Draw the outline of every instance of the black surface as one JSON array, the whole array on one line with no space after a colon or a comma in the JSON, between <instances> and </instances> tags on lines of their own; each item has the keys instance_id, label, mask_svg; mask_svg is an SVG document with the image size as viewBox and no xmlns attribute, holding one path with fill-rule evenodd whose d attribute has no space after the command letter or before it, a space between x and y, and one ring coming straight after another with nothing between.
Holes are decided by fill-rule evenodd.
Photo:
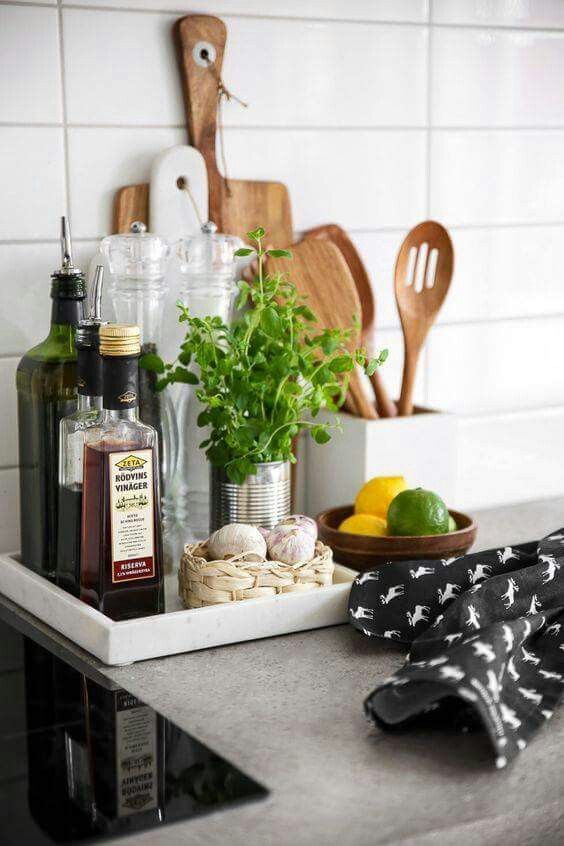
<instances>
[{"instance_id":1,"label":"black surface","mask_svg":"<svg viewBox=\"0 0 564 846\"><path fill-rule=\"evenodd\" d=\"M30 846L98 840L160 826L268 795L266 789L184 731L71 655L71 663L65 660L65 649L41 635L25 636L8 623L16 619L0 608L0 843L4 846ZM132 727L135 743L130 742Z\"/></svg>"}]
</instances>

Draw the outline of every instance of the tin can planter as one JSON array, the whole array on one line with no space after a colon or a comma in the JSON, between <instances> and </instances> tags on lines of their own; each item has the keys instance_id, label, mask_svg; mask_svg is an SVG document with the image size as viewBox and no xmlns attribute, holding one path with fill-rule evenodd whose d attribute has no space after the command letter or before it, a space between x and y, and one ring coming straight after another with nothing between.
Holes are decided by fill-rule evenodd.
<instances>
[{"instance_id":1,"label":"tin can planter","mask_svg":"<svg viewBox=\"0 0 564 846\"><path fill-rule=\"evenodd\" d=\"M224 468L211 467L211 490L210 533L230 523L244 523L271 528L291 513L291 474L290 461L284 462L272 462L257 464L257 471L255 475L248 476L244 483L240 485L230 481Z\"/></svg>"}]
</instances>

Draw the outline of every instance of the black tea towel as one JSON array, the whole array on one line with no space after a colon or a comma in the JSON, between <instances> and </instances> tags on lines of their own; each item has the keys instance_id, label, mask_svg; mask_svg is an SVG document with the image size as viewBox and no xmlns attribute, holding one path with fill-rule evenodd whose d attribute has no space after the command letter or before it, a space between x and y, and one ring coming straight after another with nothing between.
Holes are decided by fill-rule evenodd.
<instances>
[{"instance_id":1,"label":"black tea towel","mask_svg":"<svg viewBox=\"0 0 564 846\"><path fill-rule=\"evenodd\" d=\"M564 680L564 528L538 542L503 548L437 561L392 562L376 571L363 573L354 581L349 600L349 616L352 624L366 634L411 644L410 656L404 667L369 695L365 702L366 714L384 729L407 724L434 710L448 718L470 708L482 721L494 746L496 766L503 767L525 746L533 733L550 718L562 695Z\"/></svg>"}]
</instances>

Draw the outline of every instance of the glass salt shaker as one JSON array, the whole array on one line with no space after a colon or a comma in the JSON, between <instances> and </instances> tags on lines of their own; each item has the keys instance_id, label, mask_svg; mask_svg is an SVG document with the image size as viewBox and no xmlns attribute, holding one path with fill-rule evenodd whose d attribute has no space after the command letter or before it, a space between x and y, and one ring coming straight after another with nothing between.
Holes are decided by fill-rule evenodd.
<instances>
[{"instance_id":1,"label":"glass salt shaker","mask_svg":"<svg viewBox=\"0 0 564 846\"><path fill-rule=\"evenodd\" d=\"M217 226L211 221L202 226L201 234L180 240L177 244L176 253L179 271L179 299L196 317L219 316L227 325L231 318L236 290L235 280L238 263L234 253L244 244L238 237L217 233ZM178 401L177 408L178 430L180 434L178 466L173 481L176 520L180 543L205 539L209 533L209 468L205 453L198 445L207 437L206 430L197 426L197 419L203 407L194 394L197 388L189 385L175 386L175 397Z\"/></svg>"},{"instance_id":2,"label":"glass salt shaker","mask_svg":"<svg viewBox=\"0 0 564 846\"><path fill-rule=\"evenodd\" d=\"M119 323L139 326L141 334L141 355L155 354L168 361L171 350L163 350L163 317L169 306L169 287L167 279L167 272L170 256L170 246L163 238L147 231L144 223L134 222L130 233L108 236L101 242L101 251L107 260L110 276L106 289L112 319ZM156 372L139 368L139 419L157 430L158 442L160 485L165 534L170 527L172 518L171 499L171 482L177 460L178 444L178 433L174 408L169 391L156 392L156 383L159 377Z\"/></svg>"}]
</instances>

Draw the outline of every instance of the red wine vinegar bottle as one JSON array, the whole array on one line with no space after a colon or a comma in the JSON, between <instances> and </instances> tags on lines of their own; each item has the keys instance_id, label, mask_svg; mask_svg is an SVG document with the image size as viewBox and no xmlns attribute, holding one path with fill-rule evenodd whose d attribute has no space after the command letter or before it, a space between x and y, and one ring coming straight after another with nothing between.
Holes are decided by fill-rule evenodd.
<instances>
[{"instance_id":1,"label":"red wine vinegar bottle","mask_svg":"<svg viewBox=\"0 0 564 846\"><path fill-rule=\"evenodd\" d=\"M140 352L140 335L138 326L111 324L100 327L99 344L103 373L103 410L100 423L85 431L84 446L80 591L80 598L116 621L164 613L164 601L157 434L154 428L141 422L138 416L138 359Z\"/></svg>"}]
</instances>

